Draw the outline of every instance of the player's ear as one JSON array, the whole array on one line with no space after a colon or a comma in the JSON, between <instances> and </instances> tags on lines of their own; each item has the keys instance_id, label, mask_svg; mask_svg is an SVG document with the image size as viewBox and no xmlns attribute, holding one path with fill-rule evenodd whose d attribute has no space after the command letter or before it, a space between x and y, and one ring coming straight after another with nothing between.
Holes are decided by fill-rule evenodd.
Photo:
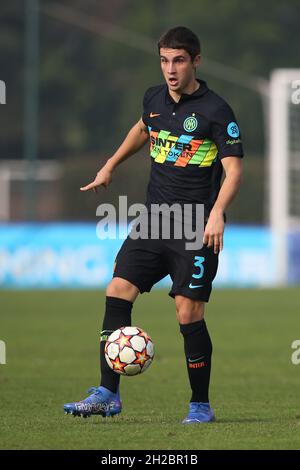
<instances>
[{"instance_id":1,"label":"player's ear","mask_svg":"<svg viewBox=\"0 0 300 470\"><path fill-rule=\"evenodd\" d=\"M200 65L201 61L201 55L199 54L197 55L196 55L193 61L193 66L196 68Z\"/></svg>"}]
</instances>

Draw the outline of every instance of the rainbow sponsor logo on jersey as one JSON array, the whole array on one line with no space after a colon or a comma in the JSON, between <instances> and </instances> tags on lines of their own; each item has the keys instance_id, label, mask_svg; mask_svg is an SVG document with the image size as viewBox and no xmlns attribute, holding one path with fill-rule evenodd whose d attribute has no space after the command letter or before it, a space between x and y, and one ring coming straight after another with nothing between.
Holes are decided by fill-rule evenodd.
<instances>
[{"instance_id":1,"label":"rainbow sponsor logo on jersey","mask_svg":"<svg viewBox=\"0 0 300 470\"><path fill-rule=\"evenodd\" d=\"M150 154L156 163L174 162L174 166L184 167L189 164L197 165L201 167L209 167L216 160L217 154L217 148L214 142L209 139L196 139L192 136L184 134L179 135L172 135L171 132L163 130L157 131L153 131L149 126L150 140Z\"/></svg>"}]
</instances>

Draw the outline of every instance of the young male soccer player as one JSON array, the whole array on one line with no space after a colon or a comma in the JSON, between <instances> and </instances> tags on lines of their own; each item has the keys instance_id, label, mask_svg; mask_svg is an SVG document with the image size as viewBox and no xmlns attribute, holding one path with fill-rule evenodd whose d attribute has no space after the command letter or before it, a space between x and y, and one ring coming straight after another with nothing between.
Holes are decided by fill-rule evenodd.
<instances>
[{"instance_id":1,"label":"young male soccer player","mask_svg":"<svg viewBox=\"0 0 300 470\"><path fill-rule=\"evenodd\" d=\"M212 345L204 318L205 303L209 300L213 280L217 271L218 253L223 249L224 212L238 191L241 177L241 158L243 154L238 125L231 109L224 100L208 88L205 82L196 78L196 70L200 63L200 44L196 34L184 27L176 27L164 34L158 44L162 71L166 84L153 87L147 90L144 97L144 110L142 118L134 125L119 148L98 173L94 181L80 190L84 191L94 189L101 185L107 187L111 182L113 170L122 162L142 148L150 140L150 154L152 158L152 165L146 205L159 204L187 203L204 205L206 221L202 249L187 251L184 238L167 240L126 238L118 254L113 278L107 288L106 306L100 345L101 385L89 390L90 395L82 401L64 405L65 412L86 417L95 414L110 416L120 413L122 408L119 391L120 376L111 370L107 364L104 355L105 341L110 333L121 326L131 325L131 312L133 304L139 293L149 292L154 284L169 273L173 282L169 295L175 299L176 314L183 337L187 368L192 394L187 417L183 420L183 424L210 422L215 419L209 401L209 386L211 365ZM220 184L223 168L226 174L222 186Z\"/></svg>"}]
</instances>

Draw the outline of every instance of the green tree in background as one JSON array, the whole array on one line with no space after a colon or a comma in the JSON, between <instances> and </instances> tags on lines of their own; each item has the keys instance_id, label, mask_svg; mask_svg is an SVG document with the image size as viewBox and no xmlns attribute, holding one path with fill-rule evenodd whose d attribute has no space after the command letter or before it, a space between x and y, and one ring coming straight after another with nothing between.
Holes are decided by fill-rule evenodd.
<instances>
[{"instance_id":1,"label":"green tree in background","mask_svg":"<svg viewBox=\"0 0 300 470\"><path fill-rule=\"evenodd\" d=\"M131 126L141 115L143 94L148 87L162 82L156 48L157 39L166 30L176 25L186 25L198 34L202 43L203 63L198 76L207 80L209 86L227 99L235 111L241 125L247 158L245 164L248 176L242 190L250 193L255 181L258 186L256 195L252 195L252 221L261 221L263 216L261 200L263 193L263 167L262 159L265 155L263 108L260 94L244 86L240 77L262 77L267 80L274 67L298 67L299 49L299 0L270 0L243 2L236 0L190 0L184 3L180 0L155 0L143 2L136 0L64 0L56 1L40 0L39 139L39 158L58 159L68 166L69 192L86 170L89 176L113 151ZM23 153L24 47L24 1L14 0L0 4L0 78L7 83L7 105L0 107L1 119L0 138L1 158L21 158ZM88 203L81 199L73 210L67 205L65 213L78 218L86 214ZM210 60L232 69L232 83L222 72L222 68L213 71L209 66ZM242 203L232 209L237 220L248 220L249 208L246 216ZM55 9L65 7L65 15L54 15ZM130 166L119 170L127 180ZM144 158L136 158L135 163L143 168ZM143 179L137 187L143 190ZM114 199L117 193L110 192Z\"/></svg>"}]
</instances>

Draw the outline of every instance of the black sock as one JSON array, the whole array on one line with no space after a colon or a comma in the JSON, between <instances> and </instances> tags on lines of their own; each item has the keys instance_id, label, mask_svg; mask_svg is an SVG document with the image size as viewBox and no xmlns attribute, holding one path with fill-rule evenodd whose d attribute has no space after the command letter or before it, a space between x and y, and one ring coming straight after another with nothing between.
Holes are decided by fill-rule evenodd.
<instances>
[{"instance_id":1,"label":"black sock","mask_svg":"<svg viewBox=\"0 0 300 470\"><path fill-rule=\"evenodd\" d=\"M101 377L101 381L100 385L105 387L115 393L117 392L120 380L120 376L111 370L106 361L104 353L105 343L109 335L115 330L124 326L131 326L131 318L132 302L120 298L112 297L106 297L106 307L100 341L100 355Z\"/></svg>"},{"instance_id":2,"label":"black sock","mask_svg":"<svg viewBox=\"0 0 300 470\"><path fill-rule=\"evenodd\" d=\"M212 344L204 319L190 324L180 324L180 330L184 338L184 348L189 378L192 391L192 395L191 402L209 402L209 396L208 394L209 388L210 375L211 367Z\"/></svg>"}]
</instances>

